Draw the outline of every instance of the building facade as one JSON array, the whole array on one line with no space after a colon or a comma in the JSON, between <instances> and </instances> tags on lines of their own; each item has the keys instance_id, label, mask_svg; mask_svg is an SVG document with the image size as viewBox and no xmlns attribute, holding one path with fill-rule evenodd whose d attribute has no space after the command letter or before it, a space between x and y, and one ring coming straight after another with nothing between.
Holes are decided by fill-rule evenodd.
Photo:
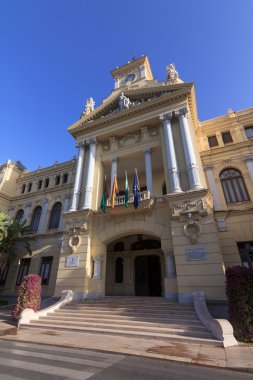
<instances>
[{"instance_id":1,"label":"building facade","mask_svg":"<svg viewBox=\"0 0 253 380\"><path fill-rule=\"evenodd\" d=\"M79 155L70 161L29 173L21 164L9 161L0 167L0 208L12 218L26 219L33 231L31 243L33 254L29 257L20 252L20 256L0 274L1 297L16 295L18 285L26 273L36 273L42 276L43 296L58 296L64 289L73 289L76 299L94 298L108 295L161 296L184 303L192 302L192 291L204 290L209 301L225 301L225 268L232 265L252 265L253 237L253 216L252 212L253 186L253 108L235 112L230 109L226 115L202 122L198 121L194 84L183 82L172 64L167 67L165 83L154 80L147 56L142 56L112 71L114 89L101 105L95 108L93 98L88 99L80 119L67 129L76 140ZM114 187L114 177L118 185L114 206L110 196ZM138 194L133 195L133 184L138 175ZM105 190L107 194L105 211L100 204ZM126 176L129 187L128 203L126 197Z\"/></svg>"}]
</instances>

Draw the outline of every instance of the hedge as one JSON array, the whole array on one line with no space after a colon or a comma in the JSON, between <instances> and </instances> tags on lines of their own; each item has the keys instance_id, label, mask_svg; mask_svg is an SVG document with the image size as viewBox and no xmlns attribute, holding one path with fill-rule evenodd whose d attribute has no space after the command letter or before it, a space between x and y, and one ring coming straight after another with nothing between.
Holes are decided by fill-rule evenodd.
<instances>
[{"instance_id":1,"label":"hedge","mask_svg":"<svg viewBox=\"0 0 253 380\"><path fill-rule=\"evenodd\" d=\"M41 277L38 275L28 275L24 277L24 278L18 289L18 295L16 304L12 312L12 319L18 320L23 310L27 308L32 309L36 311L40 310L41 298Z\"/></svg>"},{"instance_id":2,"label":"hedge","mask_svg":"<svg viewBox=\"0 0 253 380\"><path fill-rule=\"evenodd\" d=\"M229 319L234 329L234 334L237 340L244 342L253 342L253 270L243 267L237 266L227 268L226 273L226 292L228 299L228 303Z\"/></svg>"}]
</instances>

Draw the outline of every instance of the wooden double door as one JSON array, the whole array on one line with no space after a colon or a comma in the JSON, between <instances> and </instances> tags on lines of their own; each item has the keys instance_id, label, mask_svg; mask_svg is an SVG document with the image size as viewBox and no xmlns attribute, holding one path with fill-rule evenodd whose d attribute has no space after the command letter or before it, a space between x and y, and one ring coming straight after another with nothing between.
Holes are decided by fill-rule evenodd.
<instances>
[{"instance_id":1,"label":"wooden double door","mask_svg":"<svg viewBox=\"0 0 253 380\"><path fill-rule=\"evenodd\" d=\"M157 297L161 296L162 289L161 282L162 281L161 274L161 266L160 257L157 255L144 255L140 256L137 256L135 260L135 296L150 296Z\"/></svg>"}]
</instances>

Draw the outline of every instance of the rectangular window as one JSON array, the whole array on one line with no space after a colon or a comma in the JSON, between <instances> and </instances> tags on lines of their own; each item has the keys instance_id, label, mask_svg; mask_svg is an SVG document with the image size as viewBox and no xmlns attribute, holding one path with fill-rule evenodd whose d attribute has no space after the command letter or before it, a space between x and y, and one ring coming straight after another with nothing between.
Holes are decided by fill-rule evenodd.
<instances>
[{"instance_id":1,"label":"rectangular window","mask_svg":"<svg viewBox=\"0 0 253 380\"><path fill-rule=\"evenodd\" d=\"M24 193L25 191L26 185L24 185L26 184L22 185L21 193Z\"/></svg>"},{"instance_id":2,"label":"rectangular window","mask_svg":"<svg viewBox=\"0 0 253 380\"><path fill-rule=\"evenodd\" d=\"M46 189L49 185L49 178L46 178L45 181L45 187Z\"/></svg>"},{"instance_id":3,"label":"rectangular window","mask_svg":"<svg viewBox=\"0 0 253 380\"><path fill-rule=\"evenodd\" d=\"M253 269L253 241L250 241L246 242L238 242L237 244L241 260L243 266L249 268Z\"/></svg>"},{"instance_id":4,"label":"rectangular window","mask_svg":"<svg viewBox=\"0 0 253 380\"><path fill-rule=\"evenodd\" d=\"M253 127L249 127L245 128L245 133L247 137L248 138L252 138L253 136Z\"/></svg>"},{"instance_id":5,"label":"rectangular window","mask_svg":"<svg viewBox=\"0 0 253 380\"><path fill-rule=\"evenodd\" d=\"M67 183L68 179L68 173L64 173L63 176L63 183Z\"/></svg>"},{"instance_id":6,"label":"rectangular window","mask_svg":"<svg viewBox=\"0 0 253 380\"><path fill-rule=\"evenodd\" d=\"M230 133L231 132L223 132L222 134L222 138L225 145L226 144L233 142L232 137Z\"/></svg>"},{"instance_id":7,"label":"rectangular window","mask_svg":"<svg viewBox=\"0 0 253 380\"><path fill-rule=\"evenodd\" d=\"M20 266L17 278L16 285L20 285L20 284L25 276L28 274L29 270L29 268L31 260L30 258L24 258L26 259L21 259L20 264Z\"/></svg>"},{"instance_id":8,"label":"rectangular window","mask_svg":"<svg viewBox=\"0 0 253 380\"><path fill-rule=\"evenodd\" d=\"M42 180L39 180L38 183L38 189L39 191L42 187Z\"/></svg>"},{"instance_id":9,"label":"rectangular window","mask_svg":"<svg viewBox=\"0 0 253 380\"><path fill-rule=\"evenodd\" d=\"M29 183L28 186L28 192L30 192L32 188L32 183Z\"/></svg>"},{"instance_id":10,"label":"rectangular window","mask_svg":"<svg viewBox=\"0 0 253 380\"><path fill-rule=\"evenodd\" d=\"M53 259L53 257L51 256L49 257L43 257L42 259L40 272L41 280L41 284L44 285L48 285L49 283L49 281L51 270Z\"/></svg>"},{"instance_id":11,"label":"rectangular window","mask_svg":"<svg viewBox=\"0 0 253 380\"><path fill-rule=\"evenodd\" d=\"M218 145L218 141L216 137L217 136L209 136L208 139L209 147L219 146Z\"/></svg>"},{"instance_id":12,"label":"rectangular window","mask_svg":"<svg viewBox=\"0 0 253 380\"><path fill-rule=\"evenodd\" d=\"M0 286L4 286L6 281L9 269L9 265L6 265L0 274Z\"/></svg>"},{"instance_id":13,"label":"rectangular window","mask_svg":"<svg viewBox=\"0 0 253 380\"><path fill-rule=\"evenodd\" d=\"M59 185L60 183L61 176L59 175L57 175L55 179L55 185Z\"/></svg>"}]
</instances>

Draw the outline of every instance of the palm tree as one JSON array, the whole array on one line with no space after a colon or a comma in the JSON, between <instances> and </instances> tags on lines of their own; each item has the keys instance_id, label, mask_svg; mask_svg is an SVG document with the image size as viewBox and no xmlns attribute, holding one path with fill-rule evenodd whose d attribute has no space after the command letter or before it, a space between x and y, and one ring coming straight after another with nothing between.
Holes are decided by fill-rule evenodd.
<instances>
[{"instance_id":1,"label":"palm tree","mask_svg":"<svg viewBox=\"0 0 253 380\"><path fill-rule=\"evenodd\" d=\"M5 235L6 237L7 225L8 217L1 211L3 210L0 210L0 244Z\"/></svg>"},{"instance_id":2,"label":"palm tree","mask_svg":"<svg viewBox=\"0 0 253 380\"><path fill-rule=\"evenodd\" d=\"M27 220L20 221L14 220L8 225L7 224L6 232L0 242L0 274L4 268L11 263L11 262L17 255L18 250L21 249L27 251L31 257L32 253L31 248L29 242L31 239L30 235L31 231L30 226L26 226Z\"/></svg>"}]
</instances>

